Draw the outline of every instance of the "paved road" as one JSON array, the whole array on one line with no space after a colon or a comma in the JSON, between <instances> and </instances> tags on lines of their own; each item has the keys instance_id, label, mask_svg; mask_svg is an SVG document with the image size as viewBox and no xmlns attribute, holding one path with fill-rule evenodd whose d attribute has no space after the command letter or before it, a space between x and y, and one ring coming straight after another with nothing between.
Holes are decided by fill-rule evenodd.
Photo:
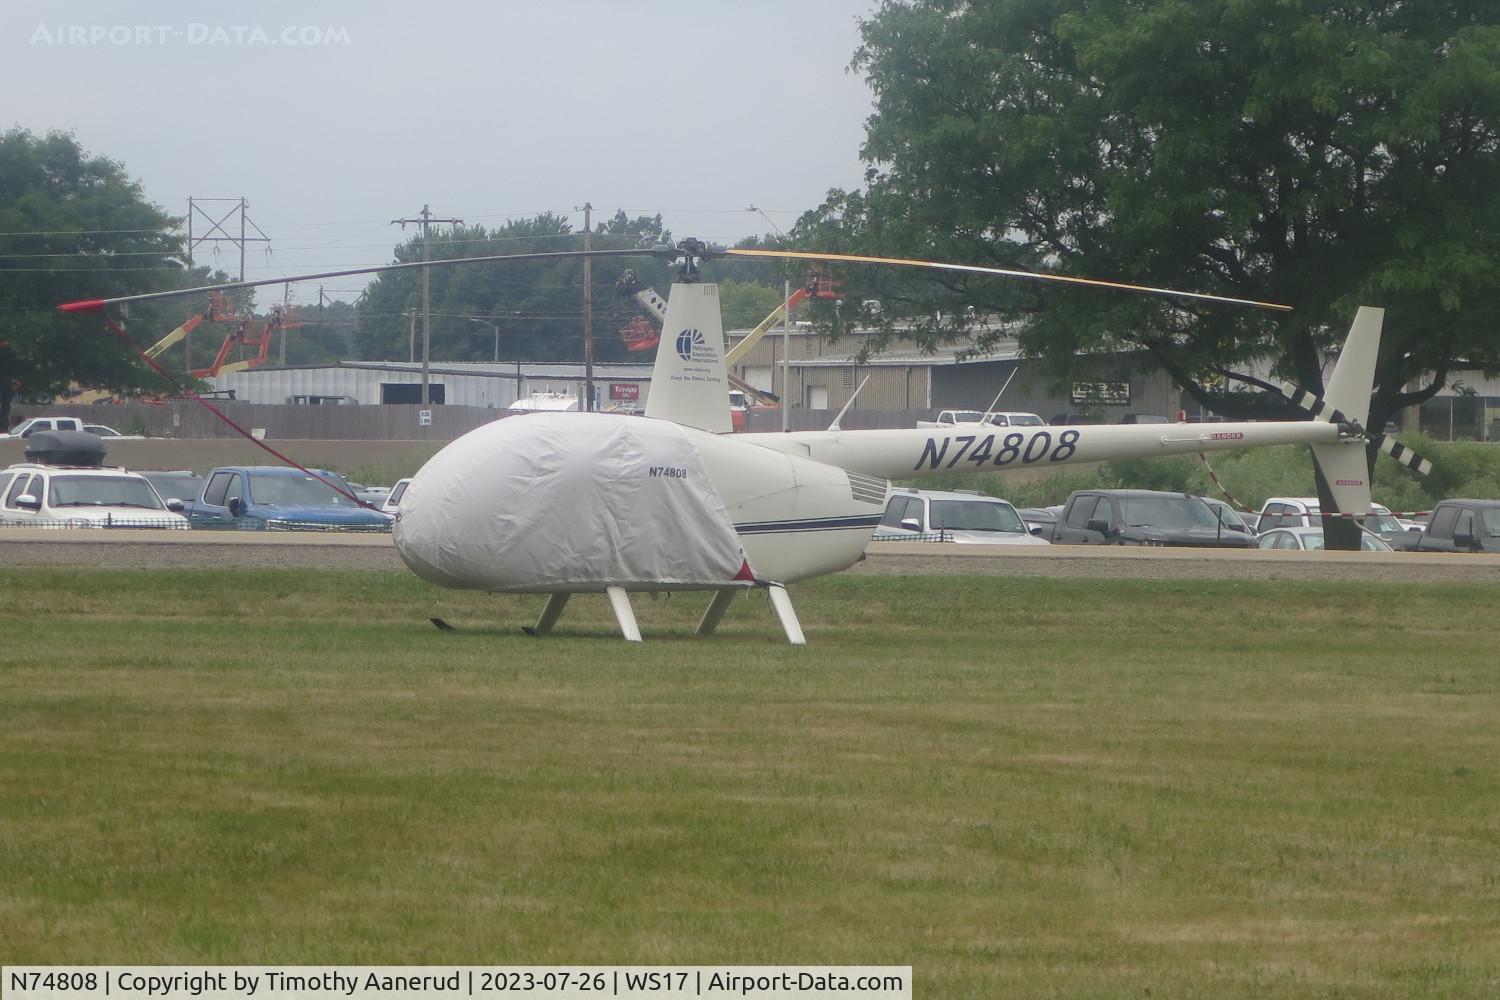
<instances>
[{"instance_id":1,"label":"paved road","mask_svg":"<svg viewBox=\"0 0 1500 1000\"><path fill-rule=\"evenodd\" d=\"M1207 579L1300 579L1411 582L1500 582L1500 554L1295 552L1238 550L1055 546L1050 548L926 543L873 543L865 559L848 572L908 575L983 575L1116 578ZM244 532L94 531L0 528L0 567L31 565L87 566L105 568L271 567L403 569L389 536Z\"/></svg>"}]
</instances>

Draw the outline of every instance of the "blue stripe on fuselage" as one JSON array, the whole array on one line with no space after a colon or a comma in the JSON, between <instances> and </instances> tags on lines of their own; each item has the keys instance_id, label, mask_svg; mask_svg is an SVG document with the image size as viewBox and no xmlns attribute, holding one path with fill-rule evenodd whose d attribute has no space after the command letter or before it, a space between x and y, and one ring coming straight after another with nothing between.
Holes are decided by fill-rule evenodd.
<instances>
[{"instance_id":1,"label":"blue stripe on fuselage","mask_svg":"<svg viewBox=\"0 0 1500 1000\"><path fill-rule=\"evenodd\" d=\"M872 529L880 522L881 514L759 522L734 525L738 534L784 533L854 529Z\"/></svg>"}]
</instances>

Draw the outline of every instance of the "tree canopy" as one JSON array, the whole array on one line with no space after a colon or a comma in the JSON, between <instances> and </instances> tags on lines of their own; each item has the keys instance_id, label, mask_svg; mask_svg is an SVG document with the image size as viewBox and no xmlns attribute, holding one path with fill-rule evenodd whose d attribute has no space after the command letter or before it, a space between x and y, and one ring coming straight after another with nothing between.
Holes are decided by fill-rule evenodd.
<instances>
[{"instance_id":1,"label":"tree canopy","mask_svg":"<svg viewBox=\"0 0 1500 1000\"><path fill-rule=\"evenodd\" d=\"M543 261L495 262L431 270L431 357L442 360L491 361L495 350L495 326L499 327L500 352L504 360L575 361L582 360L582 262L576 259ZM419 270L383 273L369 285L360 303L356 346L361 357L374 361L410 357L412 320L421 331L421 274ZM565 217L548 213L532 218L515 220L491 231L482 226L458 226L432 237L432 259L552 252L581 249L581 240ZM639 311L614 285L626 267L658 280L649 257L638 261L594 263L592 301L596 360L626 360L623 341L614 333ZM601 226L592 243L597 249L627 249L663 239L660 217L629 220L619 213ZM395 249L396 262L421 261L422 241L418 234Z\"/></svg>"},{"instance_id":2,"label":"tree canopy","mask_svg":"<svg viewBox=\"0 0 1500 1000\"><path fill-rule=\"evenodd\" d=\"M39 137L22 129L0 133L0 426L8 427L13 400L52 397L74 384L120 391L162 391L164 384L110 335L96 315L61 315L55 307L63 301L179 287L189 275L182 259L180 239L171 233L173 218L144 198L140 187L117 162L88 155L71 135L55 132ZM133 337L137 327L148 344L182 320L181 303L137 308L129 318Z\"/></svg>"},{"instance_id":3,"label":"tree canopy","mask_svg":"<svg viewBox=\"0 0 1500 1000\"><path fill-rule=\"evenodd\" d=\"M582 361L582 261L572 260L493 262L430 271L431 358L452 361L492 361L496 352L496 327L501 361ZM366 361L414 357L413 326L421 324L421 271L383 273L369 285L359 305L355 349ZM595 260L592 269L592 307L595 360L603 361L650 361L652 357L629 353L619 332L642 311L637 303L615 286L626 270L634 271L639 287L652 286L664 295L673 278L664 262L644 256L639 258ZM581 249L581 235L565 217L549 213L491 228L461 225L432 237L432 259L552 252ZM756 261L715 261L712 277L724 284L726 325L757 323L780 302L780 294L765 286L776 266ZM672 241L660 215L631 218L619 211L595 225L591 246L596 249L633 249ZM420 261L423 253L419 234L395 247L396 262Z\"/></svg>"},{"instance_id":4,"label":"tree canopy","mask_svg":"<svg viewBox=\"0 0 1500 1000\"><path fill-rule=\"evenodd\" d=\"M1171 373L1192 399L1233 419L1290 415L1285 405L1262 394L1228 392L1213 374L1254 357L1274 357L1277 372L1316 392L1322 389L1319 352L1338 342L1360 304L1384 306L1386 319L1370 423L1378 429L1398 409L1435 394L1456 366L1500 369L1495 288L1500 282L1500 7L1482 3L1413 4L1402 0L1172 0L1143 4L1129 0L889 0L863 25L854 67L866 73L877 98L862 154L869 165L865 191L837 191L799 222L797 236L828 248L1045 270L1288 303L1291 315L986 278L934 280L872 269L849 274L849 300L882 299L885 324L918 316L918 334L932 343L972 337L983 347L1001 328L976 333L962 319L967 313L1009 315L1025 349L1060 379L1089 352L1142 350Z\"/></svg>"}]
</instances>

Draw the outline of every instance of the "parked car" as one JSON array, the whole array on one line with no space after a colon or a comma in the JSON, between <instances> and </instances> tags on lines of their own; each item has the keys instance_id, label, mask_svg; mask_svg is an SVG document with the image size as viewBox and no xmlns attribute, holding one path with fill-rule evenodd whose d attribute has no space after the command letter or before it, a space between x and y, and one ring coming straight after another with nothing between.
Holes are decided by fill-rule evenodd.
<instances>
[{"instance_id":1,"label":"parked car","mask_svg":"<svg viewBox=\"0 0 1500 1000\"><path fill-rule=\"evenodd\" d=\"M1254 525L1255 530L1260 533L1279 527L1322 527L1320 501L1318 497L1273 497L1267 499ZM1392 515L1388 507L1372 502L1369 516L1364 519L1362 526L1378 535L1396 548L1409 548L1415 543L1408 538L1408 528Z\"/></svg>"},{"instance_id":2,"label":"parked car","mask_svg":"<svg viewBox=\"0 0 1500 1000\"><path fill-rule=\"evenodd\" d=\"M181 501L163 501L147 479L126 469L102 465L104 450L99 438L81 431L39 431L28 438L27 462L12 465L0 473L0 523L57 527L186 529L189 522L179 513Z\"/></svg>"},{"instance_id":3,"label":"parked car","mask_svg":"<svg viewBox=\"0 0 1500 1000\"><path fill-rule=\"evenodd\" d=\"M1056 414L1049 422L1052 426L1084 425L1102 425L1107 423L1106 419L1100 415L1069 413Z\"/></svg>"},{"instance_id":4,"label":"parked car","mask_svg":"<svg viewBox=\"0 0 1500 1000\"><path fill-rule=\"evenodd\" d=\"M1201 497L1188 494L1145 490L1124 490L1103 489L1073 492L1052 535L1054 543L1069 544L1226 547L1251 549L1255 544L1252 534L1227 527L1211 504Z\"/></svg>"},{"instance_id":5,"label":"parked car","mask_svg":"<svg viewBox=\"0 0 1500 1000\"><path fill-rule=\"evenodd\" d=\"M1050 541L1059 516L1063 508L1063 504L1044 507L1019 508L1018 513L1033 534Z\"/></svg>"},{"instance_id":6,"label":"parked car","mask_svg":"<svg viewBox=\"0 0 1500 1000\"><path fill-rule=\"evenodd\" d=\"M328 484L332 482L347 490L349 485L335 473L328 470L312 470L317 475L309 475L296 468L277 466L218 467L210 472L203 492L188 512L193 528L236 528L254 530L328 530L389 531L392 518L380 511L359 506L354 499Z\"/></svg>"},{"instance_id":7,"label":"parked car","mask_svg":"<svg viewBox=\"0 0 1500 1000\"><path fill-rule=\"evenodd\" d=\"M399 513L401 501L412 479L410 477L400 479L391 489L381 507L382 512L393 515Z\"/></svg>"},{"instance_id":8,"label":"parked car","mask_svg":"<svg viewBox=\"0 0 1500 1000\"><path fill-rule=\"evenodd\" d=\"M188 470L137 470L139 474L150 482L164 502L176 500L181 502L185 511L194 502L201 493L206 479Z\"/></svg>"},{"instance_id":9,"label":"parked car","mask_svg":"<svg viewBox=\"0 0 1500 1000\"><path fill-rule=\"evenodd\" d=\"M1046 426L1046 422L1037 414L1029 412L1015 411L1004 411L1002 412L992 412L986 415L986 422L994 426L1037 427Z\"/></svg>"},{"instance_id":10,"label":"parked car","mask_svg":"<svg viewBox=\"0 0 1500 1000\"><path fill-rule=\"evenodd\" d=\"M1324 533L1322 527L1289 527L1272 529L1257 538L1257 546L1262 549L1287 550L1322 550L1325 546ZM1367 530L1361 529L1361 550L1390 552L1395 550L1379 536Z\"/></svg>"},{"instance_id":11,"label":"parked car","mask_svg":"<svg viewBox=\"0 0 1500 1000\"><path fill-rule=\"evenodd\" d=\"M888 499L885 513L874 534L873 541L905 541L924 540L987 544L1046 545L1047 541L1032 534L1013 506L1004 500L969 491L925 491L907 488L896 488Z\"/></svg>"},{"instance_id":12,"label":"parked car","mask_svg":"<svg viewBox=\"0 0 1500 1000\"><path fill-rule=\"evenodd\" d=\"M969 410L943 409L933 420L918 420L914 426L921 428L934 428L951 427L963 425L977 425L983 422L984 415L981 411Z\"/></svg>"},{"instance_id":13,"label":"parked car","mask_svg":"<svg viewBox=\"0 0 1500 1000\"><path fill-rule=\"evenodd\" d=\"M84 423L82 429L86 432L108 440L138 440L143 438L139 435L126 435L115 429L106 425L94 423Z\"/></svg>"},{"instance_id":14,"label":"parked car","mask_svg":"<svg viewBox=\"0 0 1500 1000\"><path fill-rule=\"evenodd\" d=\"M1120 423L1128 425L1139 424L1165 424L1173 422L1167 417L1159 414L1141 413L1126 413L1121 418Z\"/></svg>"},{"instance_id":15,"label":"parked car","mask_svg":"<svg viewBox=\"0 0 1500 1000\"><path fill-rule=\"evenodd\" d=\"M934 420L918 420L915 425L920 428L937 428L986 424L994 426L1046 426L1045 422L1038 414L1021 411L992 411L988 413L976 410L957 410L948 409L940 411Z\"/></svg>"},{"instance_id":16,"label":"parked car","mask_svg":"<svg viewBox=\"0 0 1500 1000\"><path fill-rule=\"evenodd\" d=\"M376 509L382 509L384 503L391 491L391 487L381 486L369 486L357 483L349 482L348 484L358 498L365 503Z\"/></svg>"}]
</instances>

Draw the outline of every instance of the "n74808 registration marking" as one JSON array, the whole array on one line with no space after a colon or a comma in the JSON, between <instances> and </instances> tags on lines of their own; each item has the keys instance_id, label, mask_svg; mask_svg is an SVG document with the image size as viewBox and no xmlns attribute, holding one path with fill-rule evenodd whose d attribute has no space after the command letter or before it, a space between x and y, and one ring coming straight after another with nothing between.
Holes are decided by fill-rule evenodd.
<instances>
[{"instance_id":1,"label":"n74808 registration marking","mask_svg":"<svg viewBox=\"0 0 1500 1000\"><path fill-rule=\"evenodd\" d=\"M1002 467L1017 461L1024 465L1045 460L1052 463L1068 461L1076 453L1080 432L1076 430L1067 430L1059 434L1055 442L1051 431L1037 431L1028 436L1018 431L1002 436L991 434L984 436L965 434L941 438L929 437L913 470L953 469L962 461L979 468L987 466ZM949 444L957 445L949 458Z\"/></svg>"}]
</instances>

